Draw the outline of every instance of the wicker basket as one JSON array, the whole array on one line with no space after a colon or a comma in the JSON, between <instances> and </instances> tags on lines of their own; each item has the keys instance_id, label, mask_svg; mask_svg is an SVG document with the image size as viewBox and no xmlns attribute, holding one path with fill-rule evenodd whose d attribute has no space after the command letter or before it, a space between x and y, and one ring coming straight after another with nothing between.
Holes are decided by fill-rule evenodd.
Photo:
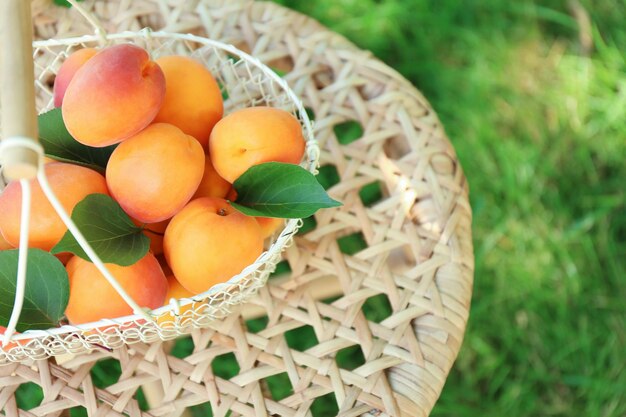
<instances>
[{"instance_id":1,"label":"wicker basket","mask_svg":"<svg viewBox=\"0 0 626 417\"><path fill-rule=\"evenodd\" d=\"M317 413L319 403L334 403L339 416L425 417L432 411L463 342L471 301L474 268L468 184L461 165L435 111L424 96L392 68L310 18L270 2L243 0L86 0L80 3L98 16L109 32L136 31L146 26L173 32L192 33L238 46L273 67L279 66L288 73L285 78L315 118L315 136L320 145L320 171L335 173L337 182L328 189L330 196L345 203L340 208L319 212L308 232L297 236L283 255L292 273L271 277L252 299L223 320L214 320L179 343L189 349L170 351L171 342L124 345L112 351L98 350L88 354L38 361L25 361L0 366L0 412L8 416L66 416L70 409L82 406L92 416L180 417L186 408L209 402L214 416L303 416ZM42 39L78 36L92 31L75 10L55 6L51 0L32 0L36 37ZM44 398L41 404L27 411L19 398L21 384L40 387ZM123 371L110 386L99 385L96 373L103 359ZM362 134L350 143L342 142L338 129L348 122L362 126ZM342 253L340 242L360 235L365 243L358 252ZM361 201L361 189L378 184L381 194L373 201ZM277 380L289 391L285 398L277 398L266 388ZM358 367L345 367L347 352L362 353ZM236 375L217 372L229 360L236 363ZM375 316L369 315L366 307L388 305ZM148 411L139 399L141 391L149 402Z\"/></svg>"},{"instance_id":2,"label":"wicker basket","mask_svg":"<svg viewBox=\"0 0 626 417\"><path fill-rule=\"evenodd\" d=\"M148 29L107 35L92 15L85 15L96 27L96 35L33 42L36 82L36 105L39 112L47 111L53 107L51 86L56 72L67 56L80 47L100 47L114 44L131 42L146 49L153 59L168 55L183 55L191 57L204 64L217 79L224 96L225 114L241 108L263 105L283 109L294 115L301 123L306 144L306 152L301 165L313 173L317 172L319 149L313 137L311 123L300 101L283 80L271 69L253 57L231 45L190 34L154 32ZM87 352L96 348L114 348L126 343L166 340L191 332L194 328L204 327L213 320L226 316L232 308L250 297L263 285L280 260L282 251L289 245L301 224L301 220L288 220L280 233L275 233L258 259L239 274L201 294L188 299L173 300L167 305L148 313L108 319L76 326L67 325L47 330L34 330L12 336L12 342L0 351L0 362L19 361L29 358L40 359L59 354ZM191 303L191 308L179 309Z\"/></svg>"}]
</instances>

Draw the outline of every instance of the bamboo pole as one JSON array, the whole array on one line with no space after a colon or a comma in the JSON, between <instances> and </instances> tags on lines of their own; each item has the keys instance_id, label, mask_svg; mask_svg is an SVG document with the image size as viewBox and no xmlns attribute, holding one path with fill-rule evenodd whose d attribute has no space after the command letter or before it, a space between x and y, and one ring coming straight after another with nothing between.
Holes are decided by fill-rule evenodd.
<instances>
[{"instance_id":1,"label":"bamboo pole","mask_svg":"<svg viewBox=\"0 0 626 417\"><path fill-rule=\"evenodd\" d=\"M30 6L31 2L26 0L0 0L0 108L3 139L15 137L27 138L36 141L37 135L37 125L35 101L34 72L32 53L32 27ZM5 177L10 180L14 179L31 178L37 175L38 155L34 150L26 147L11 147L4 149L1 162Z\"/></svg>"}]
</instances>

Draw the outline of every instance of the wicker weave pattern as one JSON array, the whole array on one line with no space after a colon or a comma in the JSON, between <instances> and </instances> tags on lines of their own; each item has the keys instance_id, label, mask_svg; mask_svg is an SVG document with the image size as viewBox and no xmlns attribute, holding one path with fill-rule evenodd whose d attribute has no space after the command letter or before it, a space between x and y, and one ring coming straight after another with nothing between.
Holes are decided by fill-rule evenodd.
<instances>
[{"instance_id":1,"label":"wicker weave pattern","mask_svg":"<svg viewBox=\"0 0 626 417\"><path fill-rule=\"evenodd\" d=\"M20 383L32 381L43 387L45 400L38 408L18 414L23 416L61 415L62 411L81 404L95 416L177 416L188 406L210 400L215 416L223 416L231 409L234 416L308 416L314 399L333 392L341 416L358 416L365 413L395 416L425 416L431 411L462 342L469 309L473 272L471 217L466 180L436 116L424 98L396 72L308 18L271 4L234 1L188 1L112 0L95 4L95 13L103 17L108 30L137 30L144 26L200 34L237 45L276 67L292 70L285 77L315 115L316 136L322 148L321 165L335 165L341 179L329 192L346 205L319 214L316 229L301 237L285 252L293 273L287 279L272 279L246 309L193 334L194 352L183 360L169 356L165 344L137 344L111 352L96 352L76 357L60 366L51 361L0 366L0 406L8 416L18 415L14 392ZM73 12L48 7L47 1L34 1L37 35L44 38L87 34L90 30ZM95 389L89 371L97 360L112 356L120 360L122 372L119 382L105 389ZM162 402L147 412L141 412L133 395L140 386L153 383L164 388ZM318 342L304 352L289 348L283 333L304 326L311 326ZM379 323L368 320L361 309L366 300L383 293L394 312ZM228 381L215 376L210 365L214 357L233 352L241 370ZM285 372L295 393L279 401L272 400L263 379ZM334 357L339 350L358 344L367 361L354 370L340 369ZM340 144L332 128L347 121L356 121L364 128L362 137L348 145ZM342 254L336 239L361 232L368 247L353 255ZM364 185L377 181L382 184L383 199L366 208L358 195ZM256 334L248 331L243 316L268 315L268 326ZM341 295L332 302L318 301L337 290Z\"/></svg>"}]
</instances>

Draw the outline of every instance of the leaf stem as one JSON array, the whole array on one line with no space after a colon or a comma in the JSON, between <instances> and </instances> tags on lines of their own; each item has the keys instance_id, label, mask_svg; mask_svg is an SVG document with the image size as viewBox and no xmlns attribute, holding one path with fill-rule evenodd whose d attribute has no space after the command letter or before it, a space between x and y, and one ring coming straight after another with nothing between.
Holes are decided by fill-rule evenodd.
<instances>
[{"instance_id":1,"label":"leaf stem","mask_svg":"<svg viewBox=\"0 0 626 417\"><path fill-rule=\"evenodd\" d=\"M151 229L143 227L142 226L142 230L145 231L155 234L155 235L164 236L164 233L155 231Z\"/></svg>"},{"instance_id":2,"label":"leaf stem","mask_svg":"<svg viewBox=\"0 0 626 417\"><path fill-rule=\"evenodd\" d=\"M144 223L138 228L142 231L146 231L155 234L155 235L164 236L164 232L159 232L148 228L145 226L148 226L148 223Z\"/></svg>"}]
</instances>

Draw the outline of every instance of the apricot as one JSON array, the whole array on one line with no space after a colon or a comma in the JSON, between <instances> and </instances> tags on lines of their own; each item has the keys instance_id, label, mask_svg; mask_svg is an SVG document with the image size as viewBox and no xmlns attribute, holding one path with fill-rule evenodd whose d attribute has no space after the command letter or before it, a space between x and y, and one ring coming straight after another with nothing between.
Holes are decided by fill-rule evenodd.
<instances>
[{"instance_id":1,"label":"apricot","mask_svg":"<svg viewBox=\"0 0 626 417\"><path fill-rule=\"evenodd\" d=\"M156 223L170 218L184 207L196 191L203 175L205 157L201 145L192 137L185 134L175 126L163 123L157 123L149 126L139 133L121 143L113 152L108 162L106 170L106 180L111 194L130 216L143 223Z\"/></svg>"},{"instance_id":2,"label":"apricot","mask_svg":"<svg viewBox=\"0 0 626 417\"><path fill-rule=\"evenodd\" d=\"M24 345L29 341L32 339L25 339L27 340L13 341L9 342L3 349L7 352L16 347L19 345ZM4 326L0 326L0 348L2 348L2 342L6 331L6 327ZM16 330L13 334L14 336L20 334Z\"/></svg>"},{"instance_id":3,"label":"apricot","mask_svg":"<svg viewBox=\"0 0 626 417\"><path fill-rule=\"evenodd\" d=\"M163 73L157 64L150 60L148 53L142 48L128 44L120 44L103 49L81 66L76 72L66 90L62 105L63 119L70 134L78 141L89 146L102 147L118 143L140 131L150 124L158 112L165 95L165 79Z\"/></svg>"},{"instance_id":4,"label":"apricot","mask_svg":"<svg viewBox=\"0 0 626 417\"><path fill-rule=\"evenodd\" d=\"M158 223L146 224L143 232L150 240L150 250L154 255L158 255L163 254L163 239L166 228L169 223L169 219Z\"/></svg>"},{"instance_id":5,"label":"apricot","mask_svg":"<svg viewBox=\"0 0 626 417\"><path fill-rule=\"evenodd\" d=\"M66 265L73 256L74 255L70 252L63 252L53 255L64 265Z\"/></svg>"},{"instance_id":6,"label":"apricot","mask_svg":"<svg viewBox=\"0 0 626 417\"><path fill-rule=\"evenodd\" d=\"M15 249L13 248L15 247L5 240L1 233L0 234L0 250L2 250Z\"/></svg>"},{"instance_id":7,"label":"apricot","mask_svg":"<svg viewBox=\"0 0 626 417\"><path fill-rule=\"evenodd\" d=\"M171 298L177 299L188 298L192 297L194 295L189 291L183 287L174 275L167 276L168 285L168 289L165 301L165 304L167 304Z\"/></svg>"},{"instance_id":8,"label":"apricot","mask_svg":"<svg viewBox=\"0 0 626 417\"><path fill-rule=\"evenodd\" d=\"M223 114L223 102L221 92L218 84L208 69L196 60L183 56L166 56L155 60L163 71L167 85L164 101L154 121L169 123L179 127L183 132L196 138L202 146L206 149L212 129L221 118Z\"/></svg>"},{"instance_id":9,"label":"apricot","mask_svg":"<svg viewBox=\"0 0 626 417\"><path fill-rule=\"evenodd\" d=\"M168 284L168 290L164 305L169 305L171 299L173 298L178 300L184 298L189 298L193 296L193 294L184 288L177 280L174 275L167 276ZM170 311L157 318L157 323L164 328L173 327L175 324L175 311ZM184 315L179 324L184 325L192 318L192 313L186 313L193 308L197 303L193 302L180 307L177 315Z\"/></svg>"},{"instance_id":10,"label":"apricot","mask_svg":"<svg viewBox=\"0 0 626 417\"><path fill-rule=\"evenodd\" d=\"M85 49L80 49L71 54L63 63L57 73L54 83L53 91L54 101L54 107L61 107L66 90L70 82L73 78L76 72L90 59L97 53L97 50L93 48L83 48Z\"/></svg>"},{"instance_id":11,"label":"apricot","mask_svg":"<svg viewBox=\"0 0 626 417\"><path fill-rule=\"evenodd\" d=\"M286 111L269 107L252 107L236 111L226 116L217 123L213 129L209 143L209 151L213 165L221 177L232 183L251 166L271 161L297 164L301 162L305 147L301 126L296 118Z\"/></svg>"},{"instance_id":12,"label":"apricot","mask_svg":"<svg viewBox=\"0 0 626 417\"><path fill-rule=\"evenodd\" d=\"M270 237L278 228L284 225L284 219L280 218L254 217L258 223L261 228L263 237L264 238Z\"/></svg>"},{"instance_id":13,"label":"apricot","mask_svg":"<svg viewBox=\"0 0 626 417\"><path fill-rule=\"evenodd\" d=\"M65 265L66 270L69 277L74 272L77 267L81 264L82 258L81 258L77 256L71 256Z\"/></svg>"},{"instance_id":14,"label":"apricot","mask_svg":"<svg viewBox=\"0 0 626 417\"><path fill-rule=\"evenodd\" d=\"M280 227L284 225L284 219L280 218L255 217L261 228L263 237L264 239L269 237ZM226 199L229 201L236 201L237 197L237 193L234 187L231 187L227 194Z\"/></svg>"},{"instance_id":15,"label":"apricot","mask_svg":"<svg viewBox=\"0 0 626 417\"><path fill-rule=\"evenodd\" d=\"M88 168L60 162L47 163L44 168L49 184L67 213L70 215L76 204L90 194L98 193L109 195L105 179L102 175ZM65 225L45 196L38 181L34 179L29 181L31 186L31 212L29 242L29 247L39 248L48 251L61 239L67 230ZM20 230L22 188L19 181L12 181L6 188L0 196L0 230L7 242L15 247L19 246Z\"/></svg>"},{"instance_id":16,"label":"apricot","mask_svg":"<svg viewBox=\"0 0 626 417\"><path fill-rule=\"evenodd\" d=\"M133 314L132 309L115 290L100 272L94 264L75 256L68 264L66 268L69 276L70 290L69 301L65 313L71 324L78 324L96 321L106 318L114 318ZM124 289L134 300L139 306L154 309L163 305L168 287L167 280L156 258L151 253L147 253L144 257L134 264L127 267L111 264L105 264L109 270Z\"/></svg>"},{"instance_id":17,"label":"apricot","mask_svg":"<svg viewBox=\"0 0 626 417\"><path fill-rule=\"evenodd\" d=\"M161 255L163 252L163 235L168 224L169 223L169 219L161 222L149 224L141 222L135 219L130 219L139 227L143 227L143 234L150 239L150 251L155 255Z\"/></svg>"},{"instance_id":18,"label":"apricot","mask_svg":"<svg viewBox=\"0 0 626 417\"><path fill-rule=\"evenodd\" d=\"M168 277L173 274L163 254L159 254L161 255L157 255L157 259L166 277Z\"/></svg>"},{"instance_id":19,"label":"apricot","mask_svg":"<svg viewBox=\"0 0 626 417\"><path fill-rule=\"evenodd\" d=\"M231 184L221 177L219 175L213 166L210 157L206 155L205 160L205 164L203 176L196 192L192 198L208 197L224 198L232 188Z\"/></svg>"},{"instance_id":20,"label":"apricot","mask_svg":"<svg viewBox=\"0 0 626 417\"><path fill-rule=\"evenodd\" d=\"M164 240L164 254L174 274L182 286L193 294L201 293L241 272L244 268L256 260L263 250L263 239L260 227L254 218L246 216L232 208L226 200L214 198L204 197L192 201L176 215L172 219L166 230Z\"/></svg>"},{"instance_id":21,"label":"apricot","mask_svg":"<svg viewBox=\"0 0 626 417\"><path fill-rule=\"evenodd\" d=\"M234 187L231 187L226 196L226 199L229 201L233 202L237 200L238 195Z\"/></svg>"}]
</instances>

